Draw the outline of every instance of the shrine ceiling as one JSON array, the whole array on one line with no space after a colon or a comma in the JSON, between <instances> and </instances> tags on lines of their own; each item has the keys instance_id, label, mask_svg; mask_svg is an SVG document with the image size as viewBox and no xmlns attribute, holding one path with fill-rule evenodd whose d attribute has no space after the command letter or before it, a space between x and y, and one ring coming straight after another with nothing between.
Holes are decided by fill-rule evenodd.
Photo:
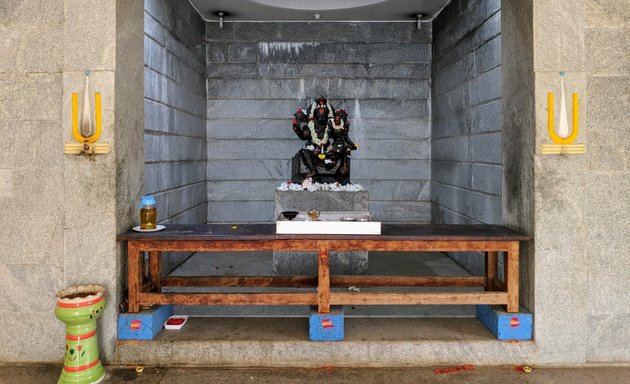
<instances>
[{"instance_id":1,"label":"shrine ceiling","mask_svg":"<svg viewBox=\"0 0 630 384\"><path fill-rule=\"evenodd\" d=\"M450 0L311 0L307 1L293 0L189 0L206 21L218 21L218 12L225 12L225 22L236 21L267 21L274 22L287 21L314 21L318 19L322 21L416 21L416 14L423 14L422 19L430 19L446 5Z\"/></svg>"}]
</instances>

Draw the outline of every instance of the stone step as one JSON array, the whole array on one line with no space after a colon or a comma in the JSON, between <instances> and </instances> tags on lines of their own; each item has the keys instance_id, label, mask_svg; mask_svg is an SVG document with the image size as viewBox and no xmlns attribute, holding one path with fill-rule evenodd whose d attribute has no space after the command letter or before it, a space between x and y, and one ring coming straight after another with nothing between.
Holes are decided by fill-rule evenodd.
<instances>
[{"instance_id":1,"label":"stone step","mask_svg":"<svg viewBox=\"0 0 630 384\"><path fill-rule=\"evenodd\" d=\"M392 367L440 364L520 364L525 361L532 361L535 351L535 344L530 341L515 343L500 342L474 318L389 318L371 319L347 318L345 326L345 340L340 342L308 342L308 320L295 318L191 318L181 331L162 331L154 341L121 341L117 343L116 360L128 364L171 366L181 364L193 366L254 367L286 366L301 367L342 366L370 367L388 366Z\"/></svg>"}]
</instances>

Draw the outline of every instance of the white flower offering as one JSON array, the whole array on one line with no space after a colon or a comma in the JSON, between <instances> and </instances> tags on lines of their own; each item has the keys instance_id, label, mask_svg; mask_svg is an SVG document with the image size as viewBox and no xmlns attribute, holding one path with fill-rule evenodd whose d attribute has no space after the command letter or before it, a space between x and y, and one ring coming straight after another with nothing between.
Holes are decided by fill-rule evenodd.
<instances>
[{"instance_id":1,"label":"white flower offering","mask_svg":"<svg viewBox=\"0 0 630 384\"><path fill-rule=\"evenodd\" d=\"M314 183L308 179L300 185L300 183L284 182L276 189L283 191L300 191L307 190L312 192L319 191L347 192L351 192L364 191L365 189L362 185L358 184L350 184L342 185L339 183Z\"/></svg>"}]
</instances>

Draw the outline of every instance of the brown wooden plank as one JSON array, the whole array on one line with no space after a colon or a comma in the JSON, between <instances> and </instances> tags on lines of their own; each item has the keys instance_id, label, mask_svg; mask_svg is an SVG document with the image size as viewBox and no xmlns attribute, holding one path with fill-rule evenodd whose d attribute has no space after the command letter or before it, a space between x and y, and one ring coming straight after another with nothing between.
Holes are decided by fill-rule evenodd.
<instances>
[{"instance_id":1,"label":"brown wooden plank","mask_svg":"<svg viewBox=\"0 0 630 384\"><path fill-rule=\"evenodd\" d=\"M308 241L288 240L275 240L253 239L247 240L225 239L191 240L183 238L178 240L140 240L136 241L139 247L144 250L151 251L193 251L216 252L228 251L239 252L262 251L276 251L280 250L295 251L316 251L319 245L323 241L312 240Z\"/></svg>"},{"instance_id":2,"label":"brown wooden plank","mask_svg":"<svg viewBox=\"0 0 630 384\"><path fill-rule=\"evenodd\" d=\"M488 304L493 305L502 304L506 304L508 300L507 293L503 292L394 292L336 292L332 291L330 299L331 305L414 305L419 304L430 305L457 304L461 305L468 304L472 305L481 304Z\"/></svg>"},{"instance_id":3,"label":"brown wooden plank","mask_svg":"<svg viewBox=\"0 0 630 384\"><path fill-rule=\"evenodd\" d=\"M261 276L188 276L186 277L162 277L162 286L179 287L287 287L304 288L317 286L318 276L283 276L279 277ZM433 276L360 276L351 275L347 276L330 276L330 283L332 287L348 287L352 286L361 287L480 287L485 286L485 278L480 276L451 277Z\"/></svg>"},{"instance_id":4,"label":"brown wooden plank","mask_svg":"<svg viewBox=\"0 0 630 384\"><path fill-rule=\"evenodd\" d=\"M485 285L485 278L481 276L467 276L461 277L439 276L331 276L331 283L333 287L348 287L352 286L361 287L481 287Z\"/></svg>"},{"instance_id":5,"label":"brown wooden plank","mask_svg":"<svg viewBox=\"0 0 630 384\"><path fill-rule=\"evenodd\" d=\"M215 293L161 293L143 292L138 295L138 299L142 305L163 305L167 304L188 305L314 305L318 303L317 293Z\"/></svg>"},{"instance_id":6,"label":"brown wooden plank","mask_svg":"<svg viewBox=\"0 0 630 384\"><path fill-rule=\"evenodd\" d=\"M162 280L162 286L177 287L293 287L297 288L306 287L316 287L317 283L317 276L284 276L280 277L254 276L188 276L184 277L164 277Z\"/></svg>"},{"instance_id":7,"label":"brown wooden plank","mask_svg":"<svg viewBox=\"0 0 630 384\"><path fill-rule=\"evenodd\" d=\"M225 239L208 241L182 239L169 241L155 240L142 240L134 241L140 249L148 251L203 251L208 252L231 251L237 252L256 251L316 251L322 246L331 251L349 251L353 250L376 251L414 251L437 252L463 252L508 251L513 241L497 241L429 240L347 240L343 241L325 240L223 240Z\"/></svg>"},{"instance_id":8,"label":"brown wooden plank","mask_svg":"<svg viewBox=\"0 0 630 384\"><path fill-rule=\"evenodd\" d=\"M140 250L136 247L135 242L128 242L128 261L127 265L128 271L128 311L131 313L137 313L140 309L138 299L141 283L142 285L142 271L140 267Z\"/></svg>"},{"instance_id":9,"label":"brown wooden plank","mask_svg":"<svg viewBox=\"0 0 630 384\"><path fill-rule=\"evenodd\" d=\"M161 284L160 279L161 281L161 252L157 251L149 252L149 276L152 283L156 291L160 291Z\"/></svg>"},{"instance_id":10,"label":"brown wooden plank","mask_svg":"<svg viewBox=\"0 0 630 384\"><path fill-rule=\"evenodd\" d=\"M330 279L329 258L328 254L325 250L321 250L318 255L318 285L317 289L318 295L318 314L325 314L330 312Z\"/></svg>"},{"instance_id":11,"label":"brown wooden plank","mask_svg":"<svg viewBox=\"0 0 630 384\"><path fill-rule=\"evenodd\" d=\"M497 266L497 262L498 256L496 251L490 252L485 252L485 266L486 288L485 286L486 291L491 291L495 290L494 287L494 280L496 276Z\"/></svg>"},{"instance_id":12,"label":"brown wooden plank","mask_svg":"<svg viewBox=\"0 0 630 384\"><path fill-rule=\"evenodd\" d=\"M487 304L494 305L507 303L507 293L503 292L393 292L331 292L330 303L334 305L404 305L427 304L438 305L453 304L466 305ZM314 293L209 293L161 293L143 292L138 295L141 305L162 305L167 304L190 305L312 305L318 303L318 295Z\"/></svg>"},{"instance_id":13,"label":"brown wooden plank","mask_svg":"<svg viewBox=\"0 0 630 384\"><path fill-rule=\"evenodd\" d=\"M511 247L506 256L506 272L505 279L508 298L507 307L507 312L514 313L519 311L519 242L513 242Z\"/></svg>"},{"instance_id":14,"label":"brown wooden plank","mask_svg":"<svg viewBox=\"0 0 630 384\"><path fill-rule=\"evenodd\" d=\"M436 252L467 252L504 251L508 251L511 241L466 240L374 240L366 239L363 240L330 241L330 251L343 251L354 250L377 251L413 251Z\"/></svg>"}]
</instances>

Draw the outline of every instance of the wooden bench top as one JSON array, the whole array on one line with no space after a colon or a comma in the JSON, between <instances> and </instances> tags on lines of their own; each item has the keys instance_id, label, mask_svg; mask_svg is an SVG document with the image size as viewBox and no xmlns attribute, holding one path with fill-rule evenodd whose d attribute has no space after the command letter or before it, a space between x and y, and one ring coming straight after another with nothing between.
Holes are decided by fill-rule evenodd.
<instances>
[{"instance_id":1,"label":"wooden bench top","mask_svg":"<svg viewBox=\"0 0 630 384\"><path fill-rule=\"evenodd\" d=\"M192 241L233 240L238 241L261 240L324 239L354 240L427 241L520 241L529 240L530 237L506 227L495 225L471 225L405 224L382 223L382 235L276 235L276 223L244 224L234 224L197 224L193 225L175 224L166 225L164 230L157 232L148 232L144 233L129 231L118 235L116 240L123 241L145 240L154 241Z\"/></svg>"}]
</instances>

